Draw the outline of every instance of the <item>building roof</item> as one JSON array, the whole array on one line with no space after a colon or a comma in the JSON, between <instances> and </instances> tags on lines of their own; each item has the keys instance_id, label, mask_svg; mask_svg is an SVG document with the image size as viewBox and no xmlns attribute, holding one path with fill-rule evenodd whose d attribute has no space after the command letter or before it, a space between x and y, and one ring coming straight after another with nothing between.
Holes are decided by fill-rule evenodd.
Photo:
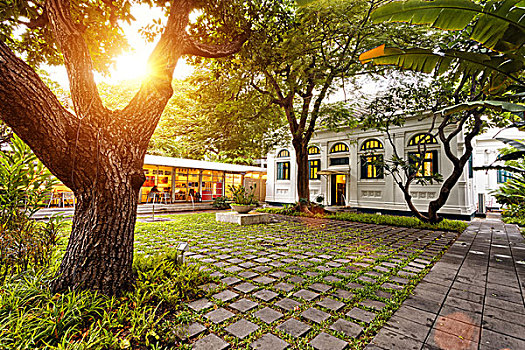
<instances>
[{"instance_id":1,"label":"building roof","mask_svg":"<svg viewBox=\"0 0 525 350\"><path fill-rule=\"evenodd\" d=\"M267 169L260 167L248 166L225 163L214 162L197 160L177 158L149 155L145 156L144 164L150 165L165 166L199 169L223 171L235 172L239 173L246 172L262 172L266 173Z\"/></svg>"}]
</instances>

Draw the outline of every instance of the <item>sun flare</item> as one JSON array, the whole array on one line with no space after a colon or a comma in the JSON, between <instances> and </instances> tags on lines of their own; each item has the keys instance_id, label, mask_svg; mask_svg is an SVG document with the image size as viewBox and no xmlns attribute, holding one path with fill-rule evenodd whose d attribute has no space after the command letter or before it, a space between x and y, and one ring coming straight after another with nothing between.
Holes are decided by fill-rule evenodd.
<instances>
[{"instance_id":1,"label":"sun flare","mask_svg":"<svg viewBox=\"0 0 525 350\"><path fill-rule=\"evenodd\" d=\"M116 58L114 68L110 72L110 81L115 82L126 80L142 80L148 74L147 55L143 55L139 53L135 52L136 53L129 53L121 55Z\"/></svg>"}]
</instances>

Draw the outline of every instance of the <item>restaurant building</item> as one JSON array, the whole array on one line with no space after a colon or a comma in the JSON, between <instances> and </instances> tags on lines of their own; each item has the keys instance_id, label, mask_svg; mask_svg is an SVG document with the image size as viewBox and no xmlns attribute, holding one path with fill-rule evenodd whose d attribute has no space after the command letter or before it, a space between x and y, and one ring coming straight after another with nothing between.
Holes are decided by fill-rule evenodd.
<instances>
[{"instance_id":1,"label":"restaurant building","mask_svg":"<svg viewBox=\"0 0 525 350\"><path fill-rule=\"evenodd\" d=\"M248 188L254 187L254 194L258 200L264 201L266 190L266 169L262 167L249 166L169 157L146 155L143 168L146 179L140 191L139 198L139 203L150 203L154 201L163 203L212 202L215 198L223 196L231 197L230 185L238 186L242 185ZM47 206L63 206L74 205L75 200L72 191L60 183L54 186L54 190L47 200ZM151 191L155 185L158 192Z\"/></svg>"},{"instance_id":2,"label":"restaurant building","mask_svg":"<svg viewBox=\"0 0 525 350\"><path fill-rule=\"evenodd\" d=\"M146 155L143 168L146 179L141 189L139 202L144 203L148 202L148 195L153 187L157 186L161 199L166 198L172 203L198 201L212 201L218 197L224 196L231 197L230 185L238 186L242 185L248 188L254 185L256 197L260 200L264 200L266 191L266 169L261 167L248 166L232 164L160 156Z\"/></svg>"}]
</instances>

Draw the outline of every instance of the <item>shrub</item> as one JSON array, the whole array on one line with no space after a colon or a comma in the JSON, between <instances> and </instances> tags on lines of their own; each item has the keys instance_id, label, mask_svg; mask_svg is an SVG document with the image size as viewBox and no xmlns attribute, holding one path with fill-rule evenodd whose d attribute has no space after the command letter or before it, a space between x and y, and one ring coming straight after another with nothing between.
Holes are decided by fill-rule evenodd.
<instances>
[{"instance_id":1,"label":"shrub","mask_svg":"<svg viewBox=\"0 0 525 350\"><path fill-rule=\"evenodd\" d=\"M230 185L229 188L232 193L232 199L234 204L245 205L257 205L258 203L255 197L254 192L256 185L250 186L249 191L243 186L236 186Z\"/></svg>"},{"instance_id":2,"label":"shrub","mask_svg":"<svg viewBox=\"0 0 525 350\"><path fill-rule=\"evenodd\" d=\"M40 204L51 189L54 181L52 176L26 145L15 135L12 139L11 151L0 151L0 280L4 280L9 273L20 273L27 270L31 267L35 268L48 266L60 238L60 231L63 225L63 220L61 216L52 217L47 223L38 223L30 219L31 215L38 210Z\"/></svg>"},{"instance_id":3,"label":"shrub","mask_svg":"<svg viewBox=\"0 0 525 350\"><path fill-rule=\"evenodd\" d=\"M337 213L328 215L318 216L330 219L376 224L380 224L413 228L440 230L463 232L468 227L468 223L462 221L450 220L445 219L441 222L437 224L430 224L421 222L420 220L414 217L408 217L389 215L368 214L358 213ZM288 208L271 208L257 209L260 211L277 214L299 216L307 216L306 214L298 212L291 212Z\"/></svg>"},{"instance_id":4,"label":"shrub","mask_svg":"<svg viewBox=\"0 0 525 350\"><path fill-rule=\"evenodd\" d=\"M222 196L214 199L213 204L212 204L214 208L219 209L229 209L230 207L229 203L228 205L229 198L224 196Z\"/></svg>"},{"instance_id":5,"label":"shrub","mask_svg":"<svg viewBox=\"0 0 525 350\"><path fill-rule=\"evenodd\" d=\"M30 269L21 274L8 276L2 286L2 293L0 299L0 349L119 349L176 348L178 340L173 333L174 324L189 321L184 311L180 311L180 301L195 297L196 286L207 281L207 277L198 271L198 266L181 265L176 263L177 256L172 253L147 259L138 257L134 264L134 270L137 274L137 285L135 291L127 293L120 297L109 297L88 291L53 294L47 289L53 274L44 268L38 271Z\"/></svg>"},{"instance_id":6,"label":"shrub","mask_svg":"<svg viewBox=\"0 0 525 350\"><path fill-rule=\"evenodd\" d=\"M505 223L510 224L515 224L522 227L525 227L525 217L503 217L502 219Z\"/></svg>"},{"instance_id":7,"label":"shrub","mask_svg":"<svg viewBox=\"0 0 525 350\"><path fill-rule=\"evenodd\" d=\"M17 274L26 271L30 268L36 268L47 267L51 263L52 259L62 235L62 229L64 222L62 216L54 216L50 218L48 222L36 222L23 215L12 216L9 222L3 223L0 227L0 282L6 279L8 274Z\"/></svg>"},{"instance_id":8,"label":"shrub","mask_svg":"<svg viewBox=\"0 0 525 350\"><path fill-rule=\"evenodd\" d=\"M508 223L514 223L525 222L525 173L513 172L509 179L504 183L500 185L498 189L491 191L491 192L499 203L506 207L502 214L504 221ZM517 160L510 160L505 163L506 166L511 166L517 169L525 170L525 159L522 158ZM503 150L507 153L512 150Z\"/></svg>"},{"instance_id":9,"label":"shrub","mask_svg":"<svg viewBox=\"0 0 525 350\"><path fill-rule=\"evenodd\" d=\"M11 151L0 151L0 217L4 223L10 221L11 216L15 216L14 220L17 220L18 215L23 214L30 217L35 212L39 209L39 205L51 190L53 185L56 181L51 174L36 157L27 145L25 145L15 134L12 139Z\"/></svg>"}]
</instances>

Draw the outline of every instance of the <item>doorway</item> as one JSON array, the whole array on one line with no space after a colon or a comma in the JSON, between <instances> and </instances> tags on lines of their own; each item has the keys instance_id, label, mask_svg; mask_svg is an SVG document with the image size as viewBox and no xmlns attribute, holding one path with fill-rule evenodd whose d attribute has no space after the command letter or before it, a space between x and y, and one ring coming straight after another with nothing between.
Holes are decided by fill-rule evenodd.
<instances>
[{"instance_id":1,"label":"doorway","mask_svg":"<svg viewBox=\"0 0 525 350\"><path fill-rule=\"evenodd\" d=\"M331 175L331 205L342 206L346 205L345 201L346 197L346 175L334 174L336 175Z\"/></svg>"}]
</instances>

